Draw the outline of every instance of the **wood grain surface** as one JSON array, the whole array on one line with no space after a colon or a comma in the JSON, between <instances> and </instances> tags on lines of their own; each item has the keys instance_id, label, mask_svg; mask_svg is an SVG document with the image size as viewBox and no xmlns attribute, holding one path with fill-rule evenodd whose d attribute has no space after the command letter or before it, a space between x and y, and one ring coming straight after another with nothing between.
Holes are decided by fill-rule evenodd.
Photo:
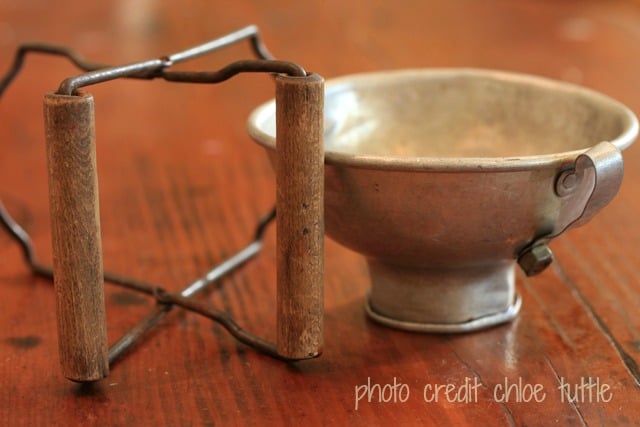
<instances>
[{"instance_id":1,"label":"wood grain surface","mask_svg":"<svg viewBox=\"0 0 640 427\"><path fill-rule=\"evenodd\" d=\"M44 96L44 117L51 218L54 281L60 358L63 374L72 381L96 381L108 376L107 338L101 239L99 211L99 198L97 178L94 102L90 95L71 96L49 93Z\"/></svg>"},{"instance_id":2,"label":"wood grain surface","mask_svg":"<svg viewBox=\"0 0 640 427\"><path fill-rule=\"evenodd\" d=\"M588 224L551 243L557 261L541 275L530 278L518 273L516 286L524 301L521 315L510 324L467 335L435 335L400 332L377 325L365 317L363 302L369 284L363 258L329 240L325 240L324 347L321 358L287 364L256 353L232 339L222 328L194 314L175 309L100 381L91 386L74 384L63 377L57 352L55 293L51 282L31 276L18 247L0 232L0 424L9 426L128 425L543 425L640 425L640 253L639 199L640 148L636 145L625 151L625 177L618 197ZM106 63L123 63L159 57L253 23L258 25L271 52L280 59L292 60L328 79L354 72L417 67L477 67L518 71L574 82L602 92L640 112L640 3L636 0L510 1L314 1L300 2L239 0L231 2L149 0L104 2L9 0L0 2L0 70L7 69L20 42L39 40L72 46L89 59ZM274 96L274 82L269 76L242 75L218 86L123 80L90 88L95 104L102 242L105 270L127 274L177 291L252 240L255 223L275 202L275 175L264 152L247 135L244 124L253 108ZM10 212L31 234L41 262L52 263L42 96L78 70L64 60L43 56L28 57L24 71L0 101L0 198ZM276 340L276 227L269 227L262 255L197 298L232 313L241 325L264 338ZM155 306L152 299L107 285L105 296L109 343L113 343ZM215 70L229 61L252 56L248 45L241 45L179 67Z\"/></svg>"},{"instance_id":3,"label":"wood grain surface","mask_svg":"<svg viewBox=\"0 0 640 427\"><path fill-rule=\"evenodd\" d=\"M275 158L276 192L277 253L276 258L277 280L277 352L286 358L307 359L321 355L323 342L324 292L324 159L323 141L324 105L324 80L318 73L303 77L277 76L275 80L276 120L276 154Z\"/></svg>"}]
</instances>

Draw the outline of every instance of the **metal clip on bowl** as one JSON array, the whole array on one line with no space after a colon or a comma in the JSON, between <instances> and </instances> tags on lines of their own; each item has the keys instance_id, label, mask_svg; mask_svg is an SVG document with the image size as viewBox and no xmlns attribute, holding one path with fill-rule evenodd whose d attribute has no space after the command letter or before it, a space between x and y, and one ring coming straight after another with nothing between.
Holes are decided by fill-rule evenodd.
<instances>
[{"instance_id":1,"label":"metal clip on bowl","mask_svg":"<svg viewBox=\"0 0 640 427\"><path fill-rule=\"evenodd\" d=\"M571 228L583 225L612 200L619 190L623 176L623 158L619 148L608 142L601 142L577 157L574 163L559 173L556 179L554 191L560 201L559 218L554 222L555 226L551 232L533 240L529 245L522 250L518 256L518 263L527 276L533 276L541 272L553 262L553 255L548 245L551 240Z\"/></svg>"}]
</instances>

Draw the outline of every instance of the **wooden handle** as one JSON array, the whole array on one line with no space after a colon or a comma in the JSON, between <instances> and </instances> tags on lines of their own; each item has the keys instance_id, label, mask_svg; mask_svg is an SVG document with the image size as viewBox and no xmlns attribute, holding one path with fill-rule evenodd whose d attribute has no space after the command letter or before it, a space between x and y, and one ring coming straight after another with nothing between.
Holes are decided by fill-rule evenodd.
<instances>
[{"instance_id":1,"label":"wooden handle","mask_svg":"<svg viewBox=\"0 0 640 427\"><path fill-rule=\"evenodd\" d=\"M276 76L276 161L277 261L277 350L281 356L294 359L303 359L317 356L322 352L323 335L324 217L324 163L323 138L324 80L318 75L313 74L305 77Z\"/></svg>"},{"instance_id":2,"label":"wooden handle","mask_svg":"<svg viewBox=\"0 0 640 427\"><path fill-rule=\"evenodd\" d=\"M94 381L104 378L108 373L108 354L98 196L98 189L95 148L95 126L93 96L89 95L73 96L50 94L44 97L44 108L52 234L54 283L56 294L59 350L63 374L70 380L82 382Z\"/></svg>"}]
</instances>

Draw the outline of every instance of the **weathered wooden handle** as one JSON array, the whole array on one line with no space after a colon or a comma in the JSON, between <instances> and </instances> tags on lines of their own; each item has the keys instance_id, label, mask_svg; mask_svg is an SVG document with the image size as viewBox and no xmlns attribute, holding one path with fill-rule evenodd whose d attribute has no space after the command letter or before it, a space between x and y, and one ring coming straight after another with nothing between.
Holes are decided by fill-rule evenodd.
<instances>
[{"instance_id":1,"label":"weathered wooden handle","mask_svg":"<svg viewBox=\"0 0 640 427\"><path fill-rule=\"evenodd\" d=\"M99 211L95 143L95 126L93 97L89 95L71 96L48 93L44 99L44 111L52 233L54 284L56 293L59 351L63 374L70 380L82 382L94 381L104 378L108 373L108 355Z\"/></svg>"},{"instance_id":2,"label":"weathered wooden handle","mask_svg":"<svg viewBox=\"0 0 640 427\"><path fill-rule=\"evenodd\" d=\"M323 115L324 105L324 80L320 75L312 74L305 77L276 76L276 156L277 266L277 351L283 358L302 359L318 356L322 352L323 337L324 223L323 219L324 191Z\"/></svg>"}]
</instances>

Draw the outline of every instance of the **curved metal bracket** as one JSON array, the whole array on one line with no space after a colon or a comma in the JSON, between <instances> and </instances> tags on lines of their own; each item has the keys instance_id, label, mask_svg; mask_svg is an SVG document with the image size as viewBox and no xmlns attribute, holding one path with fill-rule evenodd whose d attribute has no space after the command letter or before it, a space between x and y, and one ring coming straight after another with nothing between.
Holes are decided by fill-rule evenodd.
<instances>
[{"instance_id":1,"label":"curved metal bracket","mask_svg":"<svg viewBox=\"0 0 640 427\"><path fill-rule=\"evenodd\" d=\"M623 174L623 159L620 150L614 145L608 142L601 142L577 157L573 165L561 171L555 182L555 193L560 199L559 216L552 231L535 239L518 254L518 263L528 276L532 276L541 272L552 262L553 258L551 251L547 246L551 239L558 236L568 229L585 224L601 209L609 203L617 193L621 185Z\"/></svg>"}]
</instances>

